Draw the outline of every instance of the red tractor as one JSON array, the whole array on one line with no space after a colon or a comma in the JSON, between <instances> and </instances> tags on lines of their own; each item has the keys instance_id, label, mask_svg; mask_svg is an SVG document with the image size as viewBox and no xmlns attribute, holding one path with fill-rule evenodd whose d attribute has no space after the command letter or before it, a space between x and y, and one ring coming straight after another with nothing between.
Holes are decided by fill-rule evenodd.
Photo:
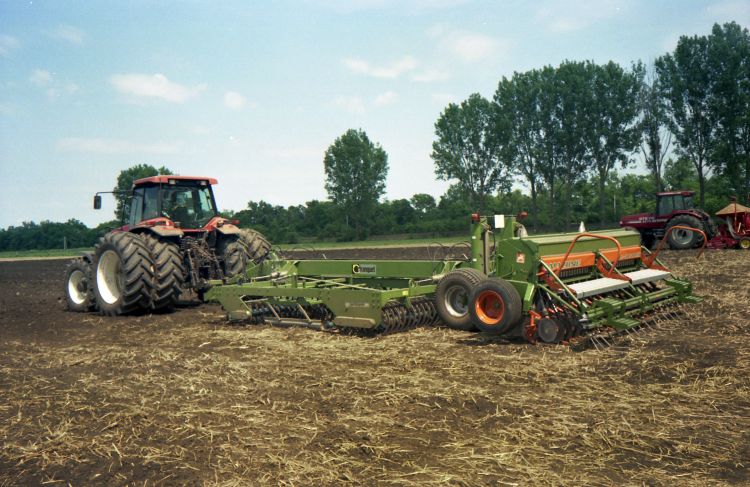
<instances>
[{"instance_id":1,"label":"red tractor","mask_svg":"<svg viewBox=\"0 0 750 487\"><path fill-rule=\"evenodd\" d=\"M694 192L690 191L657 192L657 200L656 213L643 213L621 217L620 226L634 228L640 232L643 245L649 248L665 236L671 227L676 226L695 228L704 232L710 240L717 232L716 226L705 211L695 208L693 201ZM687 249L695 247L702 243L703 237L700 233L680 228L676 228L667 235L667 242L672 249Z\"/></svg>"},{"instance_id":2,"label":"red tractor","mask_svg":"<svg viewBox=\"0 0 750 487\"><path fill-rule=\"evenodd\" d=\"M97 310L106 315L117 315L149 311L172 310L184 290L194 290L200 297L210 287L209 280L223 279L240 274L250 262L258 263L266 257L270 250L270 243L258 232L238 228L235 221L227 220L218 214L212 189L217 179L201 177L161 175L136 180L128 196L127 215L123 215L123 226L104 235L96 246L93 253L74 260L67 268L65 286L67 306L72 311L90 311ZM94 209L101 209L101 192L94 196Z\"/></svg>"}]
</instances>

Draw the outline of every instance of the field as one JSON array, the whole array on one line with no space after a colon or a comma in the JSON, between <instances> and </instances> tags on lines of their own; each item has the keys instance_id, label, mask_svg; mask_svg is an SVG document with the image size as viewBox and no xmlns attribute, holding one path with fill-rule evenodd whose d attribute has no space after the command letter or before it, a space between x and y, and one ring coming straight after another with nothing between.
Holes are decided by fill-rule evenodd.
<instances>
[{"instance_id":1,"label":"field","mask_svg":"<svg viewBox=\"0 0 750 487\"><path fill-rule=\"evenodd\" d=\"M439 328L423 328L375 339L293 328L227 325L218 306L185 306L171 314L110 318L62 311L63 260L0 262L0 485L371 485L750 485L750 251L714 251L697 261L693 252L665 253L675 272L693 280L705 303L684 309L684 315L609 350L574 353L562 346L533 346ZM377 253L404 256L405 251L391 250Z\"/></svg>"}]
</instances>

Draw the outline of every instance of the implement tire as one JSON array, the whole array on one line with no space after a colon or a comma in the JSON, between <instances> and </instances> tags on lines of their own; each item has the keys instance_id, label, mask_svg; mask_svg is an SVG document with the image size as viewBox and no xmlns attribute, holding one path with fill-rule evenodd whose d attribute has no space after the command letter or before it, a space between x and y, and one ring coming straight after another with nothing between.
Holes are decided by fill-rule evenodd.
<instances>
[{"instance_id":1,"label":"implement tire","mask_svg":"<svg viewBox=\"0 0 750 487\"><path fill-rule=\"evenodd\" d=\"M240 229L239 240L245 245L246 249L247 260L257 264L263 261L269 254L271 247L270 242L260 233L254 230L248 229Z\"/></svg>"},{"instance_id":2,"label":"implement tire","mask_svg":"<svg viewBox=\"0 0 750 487\"><path fill-rule=\"evenodd\" d=\"M504 279L492 278L484 281L475 286L471 294L470 300L469 313L473 322L478 329L483 332L497 334L507 333L518 323L521 317L522 305L521 299L515 288Z\"/></svg>"},{"instance_id":3,"label":"implement tire","mask_svg":"<svg viewBox=\"0 0 750 487\"><path fill-rule=\"evenodd\" d=\"M175 242L149 234L143 234L144 239L150 251L153 264L153 285L152 306L154 310L171 311L177 304L184 284L185 270L179 246Z\"/></svg>"},{"instance_id":4,"label":"implement tire","mask_svg":"<svg viewBox=\"0 0 750 487\"><path fill-rule=\"evenodd\" d=\"M93 261L94 292L97 306L102 314L112 316L134 313L151 309L152 305L153 270L154 266L148 246L142 237L128 232L111 232L102 237L95 250Z\"/></svg>"},{"instance_id":5,"label":"implement tire","mask_svg":"<svg viewBox=\"0 0 750 487\"><path fill-rule=\"evenodd\" d=\"M678 250L690 249L695 247L700 244L703 238L700 233L682 229L675 229L668 235L667 242L671 249ZM701 221L694 217L689 215L678 215L671 219L668 224L666 230L667 231L672 227L678 225L691 227L700 230L705 230Z\"/></svg>"},{"instance_id":6,"label":"implement tire","mask_svg":"<svg viewBox=\"0 0 750 487\"><path fill-rule=\"evenodd\" d=\"M91 264L82 258L76 258L66 267L65 276L65 291L67 310L75 312L86 312L95 310L95 300L93 288L93 281L91 271Z\"/></svg>"},{"instance_id":7,"label":"implement tire","mask_svg":"<svg viewBox=\"0 0 750 487\"><path fill-rule=\"evenodd\" d=\"M474 331L476 328L469 313L470 294L475 286L486 279L485 275L475 269L468 268L453 270L441 278L437 285L435 293L435 303L439 317L449 328L465 331Z\"/></svg>"}]
</instances>

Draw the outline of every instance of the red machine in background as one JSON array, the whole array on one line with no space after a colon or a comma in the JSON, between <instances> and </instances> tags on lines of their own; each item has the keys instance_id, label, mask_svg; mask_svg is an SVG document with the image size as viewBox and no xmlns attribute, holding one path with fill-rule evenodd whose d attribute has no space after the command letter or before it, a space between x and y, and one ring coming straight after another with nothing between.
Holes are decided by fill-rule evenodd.
<instances>
[{"instance_id":1,"label":"red machine in background","mask_svg":"<svg viewBox=\"0 0 750 487\"><path fill-rule=\"evenodd\" d=\"M718 226L718 233L708 241L707 247L716 249L727 248L733 248L750 249L750 208L732 201L729 205L717 212L716 215L720 222Z\"/></svg>"}]
</instances>

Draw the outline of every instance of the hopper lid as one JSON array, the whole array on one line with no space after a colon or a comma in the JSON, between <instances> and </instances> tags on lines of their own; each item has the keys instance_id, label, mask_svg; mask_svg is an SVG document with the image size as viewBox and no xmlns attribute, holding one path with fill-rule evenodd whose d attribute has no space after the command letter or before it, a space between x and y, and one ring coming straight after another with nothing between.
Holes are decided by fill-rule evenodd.
<instances>
[{"instance_id":1,"label":"hopper lid","mask_svg":"<svg viewBox=\"0 0 750 487\"><path fill-rule=\"evenodd\" d=\"M749 208L737 203L731 203L716 213L717 216L731 216L737 213L750 213L750 208Z\"/></svg>"}]
</instances>

